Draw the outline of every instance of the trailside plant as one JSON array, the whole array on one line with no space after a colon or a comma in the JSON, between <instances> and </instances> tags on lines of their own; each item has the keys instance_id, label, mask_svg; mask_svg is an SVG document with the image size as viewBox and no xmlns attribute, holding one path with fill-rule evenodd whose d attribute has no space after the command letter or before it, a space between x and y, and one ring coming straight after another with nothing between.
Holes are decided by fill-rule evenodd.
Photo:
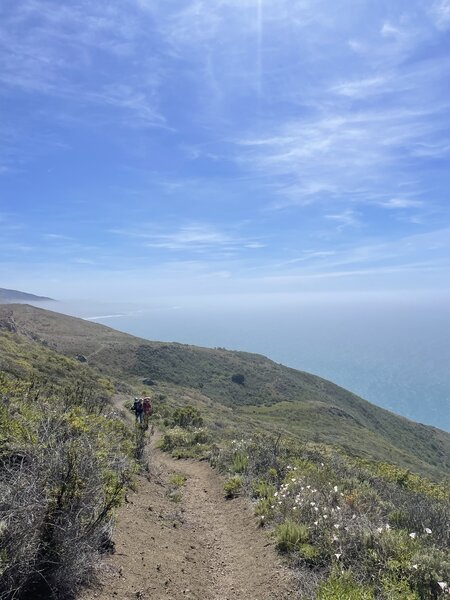
<instances>
[{"instance_id":1,"label":"trailside plant","mask_svg":"<svg viewBox=\"0 0 450 600\"><path fill-rule=\"evenodd\" d=\"M290 557L292 564L302 570L302 592L304 598L330 600L342 598L392 600L435 600L446 597L450 575L448 551L449 544L448 519L448 486L438 485L406 472L352 459L330 448L315 444L294 444L275 438L258 435L246 440L233 440L213 454L213 464L223 472L234 473L246 456L245 467L240 473L239 491L246 490L255 500L255 514L259 517L261 526L272 528L279 549Z\"/></svg>"},{"instance_id":2,"label":"trailside plant","mask_svg":"<svg viewBox=\"0 0 450 600\"><path fill-rule=\"evenodd\" d=\"M300 547L308 541L309 535L308 528L304 525L291 520L287 520L276 527L275 534L278 548L283 552L292 552L300 549Z\"/></svg>"},{"instance_id":3,"label":"trailside plant","mask_svg":"<svg viewBox=\"0 0 450 600\"><path fill-rule=\"evenodd\" d=\"M113 509L120 504L135 469L133 454L133 437L127 426L109 411L100 411L94 400L83 407L75 393L60 396L61 391L48 387L45 382L30 384L3 376L0 380L1 409L0 409L0 596L4 600L16 598L29 600L41 597L67 600L75 596L80 587L90 579L100 552L111 548L111 538Z\"/></svg>"},{"instance_id":4,"label":"trailside plant","mask_svg":"<svg viewBox=\"0 0 450 600\"><path fill-rule=\"evenodd\" d=\"M236 475L229 478L224 484L224 490L226 498L231 499L239 495L242 490L242 485L243 481L241 476Z\"/></svg>"}]
</instances>

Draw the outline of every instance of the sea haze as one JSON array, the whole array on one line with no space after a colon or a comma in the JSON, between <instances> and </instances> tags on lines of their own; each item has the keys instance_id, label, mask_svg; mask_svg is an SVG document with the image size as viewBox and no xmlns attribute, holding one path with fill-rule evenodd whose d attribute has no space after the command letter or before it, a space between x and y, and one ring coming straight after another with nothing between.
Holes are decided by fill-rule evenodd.
<instances>
[{"instance_id":1,"label":"sea haze","mask_svg":"<svg viewBox=\"0 0 450 600\"><path fill-rule=\"evenodd\" d=\"M288 366L313 373L330 380L354 392L371 402L414 420L450 431L450 308L445 304L434 304L429 306L379 305L371 304L362 306L320 303L285 307L276 310L270 308L195 306L149 307L125 305L100 306L60 304L57 308L53 303L50 309L77 315L134 335L153 340L178 342L210 347L216 347L260 353Z\"/></svg>"}]
</instances>

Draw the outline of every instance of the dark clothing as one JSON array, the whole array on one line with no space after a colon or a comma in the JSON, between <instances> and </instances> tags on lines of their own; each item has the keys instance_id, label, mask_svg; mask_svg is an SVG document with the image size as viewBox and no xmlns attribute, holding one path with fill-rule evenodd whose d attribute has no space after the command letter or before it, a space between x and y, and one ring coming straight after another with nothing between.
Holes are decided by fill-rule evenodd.
<instances>
[{"instance_id":1,"label":"dark clothing","mask_svg":"<svg viewBox=\"0 0 450 600\"><path fill-rule=\"evenodd\" d=\"M142 400L139 399L134 401L133 410L135 413L136 420L140 423L142 423L143 417L143 410L144 412Z\"/></svg>"}]
</instances>

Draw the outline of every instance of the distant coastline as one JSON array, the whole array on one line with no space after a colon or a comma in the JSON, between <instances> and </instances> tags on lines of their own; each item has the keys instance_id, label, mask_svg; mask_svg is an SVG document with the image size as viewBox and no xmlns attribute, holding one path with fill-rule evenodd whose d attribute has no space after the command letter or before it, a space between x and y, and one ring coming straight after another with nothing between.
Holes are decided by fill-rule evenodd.
<instances>
[{"instance_id":1,"label":"distant coastline","mask_svg":"<svg viewBox=\"0 0 450 600\"><path fill-rule=\"evenodd\" d=\"M12 303L37 302L56 302L58 301L50 297L40 296L29 293L11 289L4 288L0 288L0 304Z\"/></svg>"}]
</instances>

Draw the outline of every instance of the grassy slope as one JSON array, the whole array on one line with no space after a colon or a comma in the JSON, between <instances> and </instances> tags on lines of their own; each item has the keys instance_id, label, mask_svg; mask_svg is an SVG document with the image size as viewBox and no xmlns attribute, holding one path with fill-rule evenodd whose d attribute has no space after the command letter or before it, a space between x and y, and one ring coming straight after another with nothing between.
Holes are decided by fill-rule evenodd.
<instances>
[{"instance_id":1,"label":"grassy slope","mask_svg":"<svg viewBox=\"0 0 450 600\"><path fill-rule=\"evenodd\" d=\"M151 389L179 401L183 398L201 406L207 413L210 421L247 430L257 428L288 433L302 439L315 439L344 448L348 452L367 457L390 461L435 478L447 476L450 470L450 435L435 428L417 424L373 405L330 382L309 374L284 367L260 355L176 344L149 342L93 323L24 305L0 306L0 326L45 343L51 348L71 357L81 353L88 358L89 364L104 373L137 384L145 377L153 379L157 385ZM231 375L238 372L245 376L245 385L232 384Z\"/></svg>"}]
</instances>

